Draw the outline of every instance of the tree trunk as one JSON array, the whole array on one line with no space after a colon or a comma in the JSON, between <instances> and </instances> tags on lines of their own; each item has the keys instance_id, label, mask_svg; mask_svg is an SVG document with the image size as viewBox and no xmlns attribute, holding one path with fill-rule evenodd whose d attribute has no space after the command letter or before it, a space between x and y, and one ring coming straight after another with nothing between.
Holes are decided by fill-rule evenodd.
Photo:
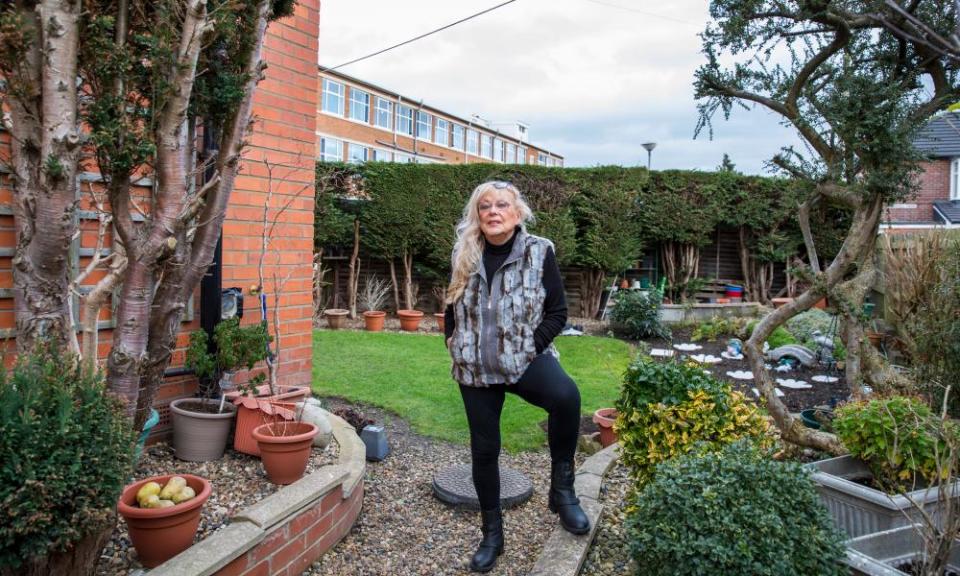
<instances>
[{"instance_id":1,"label":"tree trunk","mask_svg":"<svg viewBox=\"0 0 960 576\"><path fill-rule=\"evenodd\" d=\"M67 254L78 225L75 210L80 133L78 123L76 82L81 2L47 0L38 4L36 11L23 11L25 24L34 37L17 78L6 79L11 83L21 84L27 98L22 99L17 91L4 90L10 113L16 247L12 263L14 301L18 352L22 353L31 349L39 338L50 338L63 344L69 343L73 324L69 303L70 268Z\"/></svg>"},{"instance_id":2,"label":"tree trunk","mask_svg":"<svg viewBox=\"0 0 960 576\"><path fill-rule=\"evenodd\" d=\"M813 286L794 300L764 317L756 326L751 336L744 345L744 351L754 376L754 380L766 403L769 412L785 441L826 451L835 454L842 454L846 450L834 435L806 428L798 418L794 417L776 395L772 380L764 365L765 358L761 350L762 344L775 329L794 316L811 308L818 301L840 283L851 267L865 258L871 252L882 212L883 201L879 195L860 200L857 204L849 232L837 256L826 270L818 274Z\"/></svg>"},{"instance_id":3,"label":"tree trunk","mask_svg":"<svg viewBox=\"0 0 960 576\"><path fill-rule=\"evenodd\" d=\"M92 576L96 573L96 569L102 550L110 539L115 525L115 513L111 511L108 515L109 520L102 526L98 527L78 541L72 544L67 550L48 554L26 561L24 565L16 569L6 567L0 568L0 576Z\"/></svg>"},{"instance_id":4,"label":"tree trunk","mask_svg":"<svg viewBox=\"0 0 960 576\"><path fill-rule=\"evenodd\" d=\"M752 256L749 249L749 243L747 237L749 233L745 226L741 226L738 230L738 248L741 270L744 280L745 299L756 300L759 298L754 280L754 264Z\"/></svg>"},{"instance_id":5,"label":"tree trunk","mask_svg":"<svg viewBox=\"0 0 960 576\"><path fill-rule=\"evenodd\" d=\"M405 249L401 256L404 269L404 299L407 309L412 310L416 308L417 302L417 297L414 293L413 286L413 255L409 250Z\"/></svg>"},{"instance_id":6,"label":"tree trunk","mask_svg":"<svg viewBox=\"0 0 960 576\"><path fill-rule=\"evenodd\" d=\"M581 296L581 314L586 318L593 318L598 313L604 287L603 283L604 277L604 271L598 268L589 268L582 273L582 280L583 292Z\"/></svg>"},{"instance_id":7,"label":"tree trunk","mask_svg":"<svg viewBox=\"0 0 960 576\"><path fill-rule=\"evenodd\" d=\"M395 310L403 309L400 304L399 290L399 286L396 273L395 265L395 261L392 257L389 260L389 265L395 305Z\"/></svg>"},{"instance_id":8,"label":"tree trunk","mask_svg":"<svg viewBox=\"0 0 960 576\"><path fill-rule=\"evenodd\" d=\"M359 261L358 257L360 241L360 224L359 219L354 219L353 248L349 265L348 296L348 306L351 318L356 318L357 312L357 297L359 277Z\"/></svg>"}]
</instances>

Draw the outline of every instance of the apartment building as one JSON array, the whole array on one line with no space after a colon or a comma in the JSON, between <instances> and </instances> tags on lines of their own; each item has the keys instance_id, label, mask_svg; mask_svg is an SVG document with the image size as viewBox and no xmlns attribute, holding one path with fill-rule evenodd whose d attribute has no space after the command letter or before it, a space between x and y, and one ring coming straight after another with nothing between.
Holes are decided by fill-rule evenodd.
<instances>
[{"instance_id":1,"label":"apartment building","mask_svg":"<svg viewBox=\"0 0 960 576\"><path fill-rule=\"evenodd\" d=\"M455 163L494 162L510 164L533 164L545 166L563 166L563 157L527 142L529 127L521 122L493 124L478 118L468 120L362 80L319 67L320 97L317 118L317 156L319 160L356 162L375 161L433 163Z\"/></svg>"}]
</instances>

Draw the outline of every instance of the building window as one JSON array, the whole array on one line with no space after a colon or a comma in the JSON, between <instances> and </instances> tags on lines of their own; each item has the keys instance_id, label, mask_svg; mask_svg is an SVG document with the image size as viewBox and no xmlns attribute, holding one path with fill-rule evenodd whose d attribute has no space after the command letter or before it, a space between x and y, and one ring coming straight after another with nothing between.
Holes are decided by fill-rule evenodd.
<instances>
[{"instance_id":1,"label":"building window","mask_svg":"<svg viewBox=\"0 0 960 576\"><path fill-rule=\"evenodd\" d=\"M338 162L343 160L343 143L339 140L325 137L321 138L320 153L320 157L321 161Z\"/></svg>"},{"instance_id":2,"label":"building window","mask_svg":"<svg viewBox=\"0 0 960 576\"><path fill-rule=\"evenodd\" d=\"M402 104L397 106L397 133L409 136L413 135L413 109Z\"/></svg>"},{"instance_id":3,"label":"building window","mask_svg":"<svg viewBox=\"0 0 960 576\"><path fill-rule=\"evenodd\" d=\"M527 160L527 147L520 146L517 161L518 164L526 164Z\"/></svg>"},{"instance_id":4,"label":"building window","mask_svg":"<svg viewBox=\"0 0 960 576\"><path fill-rule=\"evenodd\" d=\"M377 97L376 100L376 107L375 122L376 126L389 130L392 130L391 120L393 113L393 102L383 98Z\"/></svg>"},{"instance_id":5,"label":"building window","mask_svg":"<svg viewBox=\"0 0 960 576\"><path fill-rule=\"evenodd\" d=\"M477 131L468 129L466 135L466 149L467 153L476 155L478 154L479 140L479 134Z\"/></svg>"},{"instance_id":6,"label":"building window","mask_svg":"<svg viewBox=\"0 0 960 576\"><path fill-rule=\"evenodd\" d=\"M432 119L430 114L422 111L418 111L417 114L416 137L422 140L432 141L431 135Z\"/></svg>"},{"instance_id":7,"label":"building window","mask_svg":"<svg viewBox=\"0 0 960 576\"><path fill-rule=\"evenodd\" d=\"M344 112L344 88L343 84L324 79L323 84L322 109L326 112L338 115L343 116Z\"/></svg>"},{"instance_id":8,"label":"building window","mask_svg":"<svg viewBox=\"0 0 960 576\"><path fill-rule=\"evenodd\" d=\"M481 156L483 157L493 159L493 144L492 146L493 136L483 134L481 137Z\"/></svg>"},{"instance_id":9,"label":"building window","mask_svg":"<svg viewBox=\"0 0 960 576\"><path fill-rule=\"evenodd\" d=\"M548 159L546 154L542 153L538 153L538 164L542 166L547 166L548 164Z\"/></svg>"},{"instance_id":10,"label":"building window","mask_svg":"<svg viewBox=\"0 0 960 576\"><path fill-rule=\"evenodd\" d=\"M365 123L369 122L370 94L352 87L350 93L350 106L349 117L354 120L360 121Z\"/></svg>"},{"instance_id":11,"label":"building window","mask_svg":"<svg viewBox=\"0 0 960 576\"><path fill-rule=\"evenodd\" d=\"M505 162L505 142L498 138L494 138L494 159L499 162Z\"/></svg>"},{"instance_id":12,"label":"building window","mask_svg":"<svg viewBox=\"0 0 960 576\"><path fill-rule=\"evenodd\" d=\"M378 149L372 149L372 160L380 162L392 162L393 156L391 152L386 150Z\"/></svg>"},{"instance_id":13,"label":"building window","mask_svg":"<svg viewBox=\"0 0 960 576\"><path fill-rule=\"evenodd\" d=\"M407 154L399 153L395 153L395 161L401 163L411 163L414 161L413 157Z\"/></svg>"},{"instance_id":14,"label":"building window","mask_svg":"<svg viewBox=\"0 0 960 576\"><path fill-rule=\"evenodd\" d=\"M950 175L950 200L956 200L960 199L960 185L958 185L958 178L960 178L960 157L953 159L950 164L951 168Z\"/></svg>"},{"instance_id":15,"label":"building window","mask_svg":"<svg viewBox=\"0 0 960 576\"><path fill-rule=\"evenodd\" d=\"M357 144L350 143L348 146L348 162L353 163L361 163L367 161L367 148Z\"/></svg>"},{"instance_id":16,"label":"building window","mask_svg":"<svg viewBox=\"0 0 960 576\"><path fill-rule=\"evenodd\" d=\"M451 146L456 149L463 150L464 146L464 128L462 125L454 124L452 126L452 131Z\"/></svg>"},{"instance_id":17,"label":"building window","mask_svg":"<svg viewBox=\"0 0 960 576\"><path fill-rule=\"evenodd\" d=\"M450 124L446 119L437 118L436 127L435 142L445 146L450 146L450 141L449 128Z\"/></svg>"},{"instance_id":18,"label":"building window","mask_svg":"<svg viewBox=\"0 0 960 576\"><path fill-rule=\"evenodd\" d=\"M516 154L517 148L515 144L511 143L507 143L506 148L506 163L516 163Z\"/></svg>"}]
</instances>

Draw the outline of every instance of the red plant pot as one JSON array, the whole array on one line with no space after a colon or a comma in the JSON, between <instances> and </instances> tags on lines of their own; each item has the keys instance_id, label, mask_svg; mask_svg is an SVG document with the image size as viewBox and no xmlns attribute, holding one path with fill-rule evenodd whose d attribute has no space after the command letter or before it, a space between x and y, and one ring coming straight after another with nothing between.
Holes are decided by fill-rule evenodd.
<instances>
[{"instance_id":1,"label":"red plant pot","mask_svg":"<svg viewBox=\"0 0 960 576\"><path fill-rule=\"evenodd\" d=\"M303 475L310 457L313 439L319 431L314 424L303 422L282 422L262 425L253 430L253 435L260 447L262 461L270 482L281 485L290 484L300 479Z\"/></svg>"},{"instance_id":2,"label":"red plant pot","mask_svg":"<svg viewBox=\"0 0 960 576\"><path fill-rule=\"evenodd\" d=\"M168 508L141 508L137 505L136 494L146 482L154 481L163 486L174 474L150 477L130 484L124 488L118 503L118 511L127 523L129 535L143 567L152 568L177 555L191 546L199 524L201 509L211 493L211 486L208 480L191 474L179 474L196 493L194 498Z\"/></svg>"},{"instance_id":3,"label":"red plant pot","mask_svg":"<svg viewBox=\"0 0 960 576\"><path fill-rule=\"evenodd\" d=\"M279 387L288 391L269 396L269 385L261 385L258 389L258 397L253 397L248 395L241 397L238 391L227 393L226 397L238 406L235 432L234 437L234 450L255 456L260 456L260 449L251 432L258 426L265 423L279 422L283 419L281 415L274 413L268 414L263 411L262 407L278 402L286 402L295 403L309 397L311 392L309 386L301 386Z\"/></svg>"},{"instance_id":4,"label":"red plant pot","mask_svg":"<svg viewBox=\"0 0 960 576\"><path fill-rule=\"evenodd\" d=\"M595 411L592 419L598 426L600 433L600 440L601 444L604 448L617 442L618 438L613 426L617 416L617 410L614 408L604 408Z\"/></svg>"},{"instance_id":5,"label":"red plant pot","mask_svg":"<svg viewBox=\"0 0 960 576\"><path fill-rule=\"evenodd\" d=\"M382 311L365 311L363 314L366 330L371 331L378 332L383 330L386 312Z\"/></svg>"},{"instance_id":6,"label":"red plant pot","mask_svg":"<svg viewBox=\"0 0 960 576\"><path fill-rule=\"evenodd\" d=\"M413 332L417 330L423 316L423 312L416 310L398 310L397 314L400 320L401 328L404 331L408 331Z\"/></svg>"}]
</instances>

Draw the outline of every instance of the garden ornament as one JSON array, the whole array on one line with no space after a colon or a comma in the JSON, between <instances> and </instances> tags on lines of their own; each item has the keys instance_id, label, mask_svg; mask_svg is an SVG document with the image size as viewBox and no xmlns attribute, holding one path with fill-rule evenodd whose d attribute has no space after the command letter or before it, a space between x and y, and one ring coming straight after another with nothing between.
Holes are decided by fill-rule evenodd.
<instances>
[{"instance_id":1,"label":"garden ornament","mask_svg":"<svg viewBox=\"0 0 960 576\"><path fill-rule=\"evenodd\" d=\"M809 368L814 367L817 363L815 353L805 346L794 344L788 344L769 351L766 356L769 360L778 362L785 357L793 359L797 361L804 366Z\"/></svg>"},{"instance_id":2,"label":"garden ornament","mask_svg":"<svg viewBox=\"0 0 960 576\"><path fill-rule=\"evenodd\" d=\"M727 357L742 357L743 344L742 341L736 338L733 338L728 341L726 349Z\"/></svg>"}]
</instances>

